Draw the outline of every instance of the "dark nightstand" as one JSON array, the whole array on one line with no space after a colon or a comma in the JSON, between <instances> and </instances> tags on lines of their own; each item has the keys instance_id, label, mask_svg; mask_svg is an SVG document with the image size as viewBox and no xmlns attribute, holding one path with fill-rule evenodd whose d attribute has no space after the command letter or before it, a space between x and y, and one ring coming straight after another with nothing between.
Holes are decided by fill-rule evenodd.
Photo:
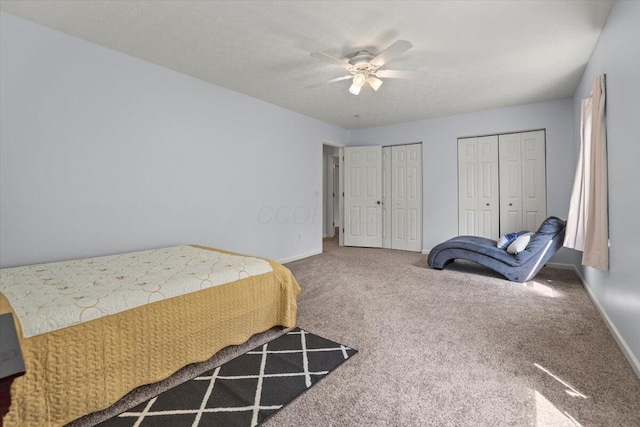
<instances>
[{"instance_id":1,"label":"dark nightstand","mask_svg":"<svg viewBox=\"0 0 640 427\"><path fill-rule=\"evenodd\" d=\"M2 427L4 415L8 413L11 401L10 389L14 379L25 374L25 367L14 323L13 316L9 313L4 314L0 314L0 427Z\"/></svg>"}]
</instances>

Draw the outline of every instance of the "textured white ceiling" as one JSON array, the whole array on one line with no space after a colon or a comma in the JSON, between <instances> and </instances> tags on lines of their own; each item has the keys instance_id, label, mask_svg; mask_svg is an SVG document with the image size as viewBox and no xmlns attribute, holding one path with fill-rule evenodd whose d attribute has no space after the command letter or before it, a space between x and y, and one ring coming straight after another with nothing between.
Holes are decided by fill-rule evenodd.
<instances>
[{"instance_id":1,"label":"textured white ceiling","mask_svg":"<svg viewBox=\"0 0 640 427\"><path fill-rule=\"evenodd\" d=\"M347 129L356 129L562 98L572 96L614 1L424 1L420 2L292 1L40 1L1 1L0 10L72 35L240 92ZM315 50L343 58L363 49L379 52L398 39L409 40L414 47L388 64L387 68L428 71L426 78L416 81L387 79L377 94L366 86L358 97L348 93L349 80L309 89L305 86L344 75L344 70L308 56Z\"/></svg>"}]
</instances>

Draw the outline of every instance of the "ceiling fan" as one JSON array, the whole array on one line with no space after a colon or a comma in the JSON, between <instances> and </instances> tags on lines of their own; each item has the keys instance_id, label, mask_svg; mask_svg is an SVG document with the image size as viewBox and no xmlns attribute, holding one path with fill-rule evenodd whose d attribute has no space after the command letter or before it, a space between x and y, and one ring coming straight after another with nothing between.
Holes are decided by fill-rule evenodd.
<instances>
[{"instance_id":1,"label":"ceiling fan","mask_svg":"<svg viewBox=\"0 0 640 427\"><path fill-rule=\"evenodd\" d=\"M327 81L307 86L305 88L314 88L326 84L349 79L353 80L348 92L358 96L363 86L368 83L376 92L384 82L380 78L405 79L413 79L422 77L427 73L423 71L389 70L381 68L395 57L405 52L413 46L411 43L405 40L397 40L396 42L375 56L366 50L362 50L355 53L349 60L336 58L332 56L319 52L312 52L311 56L318 59L324 60L347 70L350 74Z\"/></svg>"}]
</instances>

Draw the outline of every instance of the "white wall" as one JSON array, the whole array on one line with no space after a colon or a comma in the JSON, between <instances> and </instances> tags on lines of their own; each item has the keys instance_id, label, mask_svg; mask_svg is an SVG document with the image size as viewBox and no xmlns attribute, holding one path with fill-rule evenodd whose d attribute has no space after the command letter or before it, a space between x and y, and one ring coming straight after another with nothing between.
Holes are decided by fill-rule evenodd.
<instances>
[{"instance_id":1,"label":"white wall","mask_svg":"<svg viewBox=\"0 0 640 427\"><path fill-rule=\"evenodd\" d=\"M323 139L346 144L349 132L261 101L2 13L0 19L0 261L3 267L188 243L198 243L278 259L321 251L322 228L320 163Z\"/></svg>"},{"instance_id":2,"label":"white wall","mask_svg":"<svg viewBox=\"0 0 640 427\"><path fill-rule=\"evenodd\" d=\"M546 129L547 193L548 206L547 213L566 220L575 165L575 155L572 144L573 138L573 103L571 98L561 100L453 116L423 120L390 126L371 128L352 132L350 145L384 145L423 142L423 249L429 250L440 243L458 234L457 138L462 137L541 129ZM575 252L564 248L552 260L561 263L574 263Z\"/></svg>"},{"instance_id":3,"label":"white wall","mask_svg":"<svg viewBox=\"0 0 640 427\"><path fill-rule=\"evenodd\" d=\"M586 267L579 267L588 288L626 345L632 363L640 377L640 250L640 167L640 1L616 1L577 90L574 99L575 128L576 136L574 142L575 152L579 150L580 101L590 95L593 80L601 73L606 73L606 103L608 151L610 261L610 270L605 272Z\"/></svg>"}]
</instances>

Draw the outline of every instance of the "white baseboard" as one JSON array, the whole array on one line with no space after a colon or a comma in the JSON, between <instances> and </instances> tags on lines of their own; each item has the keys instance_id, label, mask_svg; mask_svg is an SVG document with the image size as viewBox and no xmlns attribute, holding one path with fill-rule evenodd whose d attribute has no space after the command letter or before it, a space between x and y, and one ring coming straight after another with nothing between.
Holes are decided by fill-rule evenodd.
<instances>
[{"instance_id":1,"label":"white baseboard","mask_svg":"<svg viewBox=\"0 0 640 427\"><path fill-rule=\"evenodd\" d=\"M430 252L430 250L423 249L421 252L423 254L428 255Z\"/></svg>"},{"instance_id":2,"label":"white baseboard","mask_svg":"<svg viewBox=\"0 0 640 427\"><path fill-rule=\"evenodd\" d=\"M556 263L554 263L549 262L545 264L546 267L558 269L569 270L577 271L576 267L572 264ZM584 282L583 285L584 287Z\"/></svg>"},{"instance_id":3,"label":"white baseboard","mask_svg":"<svg viewBox=\"0 0 640 427\"><path fill-rule=\"evenodd\" d=\"M322 253L322 249L320 249L308 253L297 255L290 257L278 260L275 261L279 263L282 264L295 261L302 259L312 256L317 255Z\"/></svg>"},{"instance_id":4,"label":"white baseboard","mask_svg":"<svg viewBox=\"0 0 640 427\"><path fill-rule=\"evenodd\" d=\"M613 336L638 378L640 378L640 363L631 350L599 302L587 284L585 279L575 265L556 263L546 263L548 267L553 268L573 270L576 274L579 280L587 292L591 300L597 309Z\"/></svg>"}]
</instances>

